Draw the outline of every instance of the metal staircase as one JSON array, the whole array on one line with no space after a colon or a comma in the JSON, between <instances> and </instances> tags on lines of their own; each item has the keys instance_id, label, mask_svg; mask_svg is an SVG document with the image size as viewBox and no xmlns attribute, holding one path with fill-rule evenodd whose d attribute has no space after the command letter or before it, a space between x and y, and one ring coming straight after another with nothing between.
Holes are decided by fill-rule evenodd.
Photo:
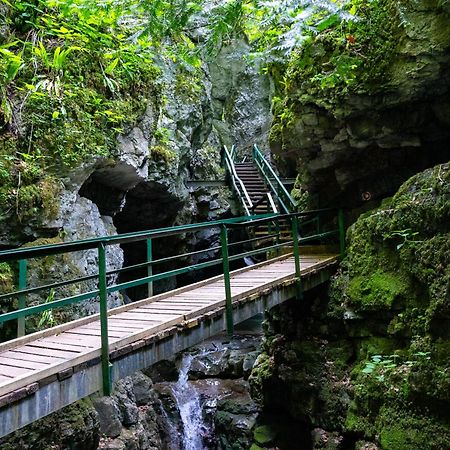
<instances>
[{"instance_id":1,"label":"metal staircase","mask_svg":"<svg viewBox=\"0 0 450 450\"><path fill-rule=\"evenodd\" d=\"M296 211L296 204L288 192L270 164L255 144L252 154L252 161L236 162L236 150L234 146L229 150L224 147L225 163L230 183L243 209L246 214L264 214L268 213L279 214L289 214ZM257 239L269 236L278 242L290 239L290 230L285 224L280 225L279 221L274 219L273 223L266 223L253 229L253 236L255 240L254 247L261 244Z\"/></svg>"},{"instance_id":2,"label":"metal staircase","mask_svg":"<svg viewBox=\"0 0 450 450\"><path fill-rule=\"evenodd\" d=\"M253 205L252 211L256 214L263 214L269 212L278 212L271 196L267 195L268 193L265 183L256 166L250 162L245 162L243 163L236 163L235 168L237 175L244 185ZM273 204L268 200L271 199Z\"/></svg>"},{"instance_id":3,"label":"metal staircase","mask_svg":"<svg viewBox=\"0 0 450 450\"><path fill-rule=\"evenodd\" d=\"M274 213L289 214L295 212L297 208L295 202L268 161L256 145L253 149L251 161L247 161L237 162L236 149L233 145L230 151L224 146L225 164L230 183L244 210L247 214L251 213L255 214Z\"/></svg>"}]
</instances>

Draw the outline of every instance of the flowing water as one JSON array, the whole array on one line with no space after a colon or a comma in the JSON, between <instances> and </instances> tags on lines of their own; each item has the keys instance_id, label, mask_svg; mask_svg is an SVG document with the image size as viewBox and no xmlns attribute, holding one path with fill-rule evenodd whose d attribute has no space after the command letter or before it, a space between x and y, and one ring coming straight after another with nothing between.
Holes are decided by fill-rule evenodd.
<instances>
[{"instance_id":1,"label":"flowing water","mask_svg":"<svg viewBox=\"0 0 450 450\"><path fill-rule=\"evenodd\" d=\"M196 390L192 383L188 381L188 374L193 358L193 354L185 353L183 357L180 368L178 381L174 384L172 388L183 426L183 446L184 450L205 450L202 437L208 432L207 427L203 417L203 410L200 395Z\"/></svg>"}]
</instances>

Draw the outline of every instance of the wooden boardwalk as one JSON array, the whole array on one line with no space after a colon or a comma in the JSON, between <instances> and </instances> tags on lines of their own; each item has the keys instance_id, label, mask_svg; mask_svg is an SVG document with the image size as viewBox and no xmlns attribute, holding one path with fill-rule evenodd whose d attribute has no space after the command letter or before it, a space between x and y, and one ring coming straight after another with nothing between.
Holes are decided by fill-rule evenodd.
<instances>
[{"instance_id":1,"label":"wooden boardwalk","mask_svg":"<svg viewBox=\"0 0 450 450\"><path fill-rule=\"evenodd\" d=\"M99 357L101 353L100 330L99 316L95 315L14 340L0 345L0 398L52 376ZM225 294L223 276L213 278L114 309L109 312L108 327L110 352L146 338L176 325L181 324L221 307L225 304ZM233 302L281 284L293 279L295 275L294 258L290 256L284 256L230 273ZM316 271L335 263L337 256L328 254L320 255L301 256L302 275L312 271Z\"/></svg>"}]
</instances>

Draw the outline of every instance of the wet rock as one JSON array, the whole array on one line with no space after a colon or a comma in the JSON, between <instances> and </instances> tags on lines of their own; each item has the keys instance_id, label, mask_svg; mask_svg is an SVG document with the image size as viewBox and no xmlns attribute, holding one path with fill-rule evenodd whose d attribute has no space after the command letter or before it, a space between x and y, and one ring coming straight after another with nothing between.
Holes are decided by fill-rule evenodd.
<instances>
[{"instance_id":1,"label":"wet rock","mask_svg":"<svg viewBox=\"0 0 450 450\"><path fill-rule=\"evenodd\" d=\"M117 383L115 388L114 399L116 400L121 416L121 420L122 424L126 427L137 423L139 419L139 410L136 404L136 400L134 394L133 383L130 378L125 378L127 379L121 380Z\"/></svg>"},{"instance_id":2,"label":"wet rock","mask_svg":"<svg viewBox=\"0 0 450 450\"><path fill-rule=\"evenodd\" d=\"M259 351L255 351L249 353L245 355L242 366L243 374L244 378L247 380L255 364L257 358L260 352Z\"/></svg>"},{"instance_id":3,"label":"wet rock","mask_svg":"<svg viewBox=\"0 0 450 450\"><path fill-rule=\"evenodd\" d=\"M120 418L120 412L118 407L116 403L113 398L109 397L102 397L93 400L93 404L97 412L100 426L100 432L108 437L114 438L120 435L122 430L122 426Z\"/></svg>"},{"instance_id":4,"label":"wet rock","mask_svg":"<svg viewBox=\"0 0 450 450\"><path fill-rule=\"evenodd\" d=\"M338 432L328 432L319 428L315 428L311 433L312 437L313 449L317 450L321 449L332 450L340 449L344 439L342 435L341 437Z\"/></svg>"},{"instance_id":5,"label":"wet rock","mask_svg":"<svg viewBox=\"0 0 450 450\"><path fill-rule=\"evenodd\" d=\"M142 406L148 404L153 398L153 392L152 390L153 384L152 380L141 372L137 372L136 374L132 376L133 389L133 393L137 406Z\"/></svg>"},{"instance_id":6,"label":"wet rock","mask_svg":"<svg viewBox=\"0 0 450 450\"><path fill-rule=\"evenodd\" d=\"M56 413L46 417L0 440L0 448L3 450L19 450L56 449L56 448L76 450L97 450L99 439L99 423L98 416L89 399L85 399L77 402L67 407Z\"/></svg>"},{"instance_id":7,"label":"wet rock","mask_svg":"<svg viewBox=\"0 0 450 450\"><path fill-rule=\"evenodd\" d=\"M271 103L272 87L270 79L259 70L259 62L249 65L241 63L252 50L250 45L242 38L235 38L227 45L223 46L214 60L209 63L209 68L212 84L212 103L215 122L214 126L221 131L224 143L237 145L238 149L245 149L244 152L248 153L254 143L258 144L264 151L268 150L267 142L272 118L271 111Z\"/></svg>"}]
</instances>

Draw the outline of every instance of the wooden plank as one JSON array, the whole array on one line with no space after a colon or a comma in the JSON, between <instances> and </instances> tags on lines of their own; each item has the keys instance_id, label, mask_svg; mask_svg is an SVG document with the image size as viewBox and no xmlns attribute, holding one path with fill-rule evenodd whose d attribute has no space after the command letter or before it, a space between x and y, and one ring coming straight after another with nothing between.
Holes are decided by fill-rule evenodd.
<instances>
[{"instance_id":1,"label":"wooden plank","mask_svg":"<svg viewBox=\"0 0 450 450\"><path fill-rule=\"evenodd\" d=\"M167 313L155 311L149 312L143 309L139 309L132 312L123 314L124 317L132 317L137 318L141 320L160 320L166 318L169 320L180 316L180 314L172 313Z\"/></svg>"},{"instance_id":2,"label":"wooden plank","mask_svg":"<svg viewBox=\"0 0 450 450\"><path fill-rule=\"evenodd\" d=\"M171 314L177 313L182 314L186 311L190 309L189 307L183 307L171 306L159 305L159 303L156 304L147 306L143 306L138 309L142 310L141 309L146 311L144 312L165 312Z\"/></svg>"},{"instance_id":3,"label":"wooden plank","mask_svg":"<svg viewBox=\"0 0 450 450\"><path fill-rule=\"evenodd\" d=\"M169 315L157 314L159 315L153 314L146 314L142 312L136 313L138 312L132 312L128 313L124 313L120 315L127 319L136 319L142 321L152 322L156 322L161 323L161 319L164 320L164 318L177 318L181 316L179 315ZM166 323L162 323L163 326Z\"/></svg>"},{"instance_id":4,"label":"wooden plank","mask_svg":"<svg viewBox=\"0 0 450 450\"><path fill-rule=\"evenodd\" d=\"M192 304L197 304L201 305L208 304L212 301L210 300L203 300L189 299L183 300L183 296L173 298L166 300L163 302L158 302L158 304L163 305L173 305L185 303Z\"/></svg>"},{"instance_id":5,"label":"wooden plank","mask_svg":"<svg viewBox=\"0 0 450 450\"><path fill-rule=\"evenodd\" d=\"M147 328L150 326L148 322L141 321L137 320L129 320L121 318L116 318L118 319L109 319L108 322L110 324L117 324L117 326L121 326L122 325L139 330L143 328ZM155 325L156 324L161 322L154 321Z\"/></svg>"},{"instance_id":6,"label":"wooden plank","mask_svg":"<svg viewBox=\"0 0 450 450\"><path fill-rule=\"evenodd\" d=\"M128 333L133 332L133 330L139 329L142 327L138 326L130 326L122 324L110 323L112 322L108 321L108 331L128 332ZM100 329L98 328L100 327L95 324L91 324L93 325L87 325L83 326L84 329L88 329L95 330Z\"/></svg>"},{"instance_id":7,"label":"wooden plank","mask_svg":"<svg viewBox=\"0 0 450 450\"><path fill-rule=\"evenodd\" d=\"M100 349L96 349L94 350L89 350L80 354L72 359L50 366L44 370L21 376L6 385L0 385L0 396L24 386L66 369L72 367L100 356ZM158 325L120 340L120 344L115 345L125 346L131 343L162 331L164 328L168 328L179 323L179 319L177 318L169 321L163 325ZM111 344L110 349L114 348Z\"/></svg>"},{"instance_id":8,"label":"wooden plank","mask_svg":"<svg viewBox=\"0 0 450 450\"><path fill-rule=\"evenodd\" d=\"M83 338L80 336L96 336L100 337L101 333L100 329L86 329L78 327L78 328L66 332L65 334L74 335L79 335L81 340ZM119 338L124 337L130 334L130 332L118 332L108 330L108 337L111 338Z\"/></svg>"},{"instance_id":9,"label":"wooden plank","mask_svg":"<svg viewBox=\"0 0 450 450\"><path fill-rule=\"evenodd\" d=\"M0 375L11 377L16 377L31 374L34 370L32 369L28 369L16 367L8 366L1 364L0 365Z\"/></svg>"},{"instance_id":10,"label":"wooden plank","mask_svg":"<svg viewBox=\"0 0 450 450\"><path fill-rule=\"evenodd\" d=\"M30 343L29 345L21 347L21 352L48 356L59 356L67 359L72 357L77 354L73 352L45 348L38 346L33 345L33 343Z\"/></svg>"},{"instance_id":11,"label":"wooden plank","mask_svg":"<svg viewBox=\"0 0 450 450\"><path fill-rule=\"evenodd\" d=\"M94 323L89 327L86 326L78 327L72 330L69 330L65 333L78 333L78 331L83 331L88 330L93 331L97 331L101 334L101 325L98 323ZM116 338L120 338L127 335L132 331L125 329L115 330L117 331L111 330L108 326L108 331L109 337Z\"/></svg>"},{"instance_id":12,"label":"wooden plank","mask_svg":"<svg viewBox=\"0 0 450 450\"><path fill-rule=\"evenodd\" d=\"M77 352L82 351L82 352L86 351L89 347L92 348L97 348L97 345L90 344L84 341L82 342L78 339L74 340L73 337L68 336L64 333L55 337L51 337L45 338L45 342L49 345L58 345L58 348L69 350L74 350Z\"/></svg>"},{"instance_id":13,"label":"wooden plank","mask_svg":"<svg viewBox=\"0 0 450 450\"><path fill-rule=\"evenodd\" d=\"M29 361L41 363L51 364L59 361L64 358L53 357L55 356L50 357L39 355L24 353L19 352L21 351L8 351L1 354L1 356L7 357L12 359L16 359L24 361Z\"/></svg>"},{"instance_id":14,"label":"wooden plank","mask_svg":"<svg viewBox=\"0 0 450 450\"><path fill-rule=\"evenodd\" d=\"M13 378L11 377L6 376L2 375L0 375L0 384L6 383L5 384L13 380Z\"/></svg>"},{"instance_id":15,"label":"wooden plank","mask_svg":"<svg viewBox=\"0 0 450 450\"><path fill-rule=\"evenodd\" d=\"M196 302L192 302L188 300L184 301L175 301L170 305L181 307L187 307L191 306L196 307L206 306L214 303L216 301L201 302L203 303Z\"/></svg>"},{"instance_id":16,"label":"wooden plank","mask_svg":"<svg viewBox=\"0 0 450 450\"><path fill-rule=\"evenodd\" d=\"M82 345L78 342L78 345L67 345L61 338L65 334L47 338L43 340L36 341L36 343L31 343L34 345L38 345L42 347L57 350L61 350L67 352L79 353L83 351L83 349L79 347Z\"/></svg>"},{"instance_id":17,"label":"wooden plank","mask_svg":"<svg viewBox=\"0 0 450 450\"><path fill-rule=\"evenodd\" d=\"M131 321L141 324L152 325L156 325L160 324L164 325L164 318L157 318L149 319L144 316L142 318L140 314L128 313L126 313L128 315L124 316L124 313L120 315L122 320Z\"/></svg>"},{"instance_id":18,"label":"wooden plank","mask_svg":"<svg viewBox=\"0 0 450 450\"><path fill-rule=\"evenodd\" d=\"M0 364L7 366L9 366L23 368L27 369L38 370L46 367L49 364L33 362L24 360L13 359L5 357L0 356Z\"/></svg>"},{"instance_id":19,"label":"wooden plank","mask_svg":"<svg viewBox=\"0 0 450 450\"><path fill-rule=\"evenodd\" d=\"M79 335L70 334L67 332L63 333L65 334L58 336L64 339L64 343L70 343L71 346L75 346L74 342L78 342L76 343L80 344L76 346L79 352L83 353L89 351L93 349L99 349L101 346L101 342L100 337L94 336L85 336L81 339ZM109 342L112 343L118 339L114 338L115 339L109 339ZM76 353L74 353L77 355L81 353Z\"/></svg>"}]
</instances>

